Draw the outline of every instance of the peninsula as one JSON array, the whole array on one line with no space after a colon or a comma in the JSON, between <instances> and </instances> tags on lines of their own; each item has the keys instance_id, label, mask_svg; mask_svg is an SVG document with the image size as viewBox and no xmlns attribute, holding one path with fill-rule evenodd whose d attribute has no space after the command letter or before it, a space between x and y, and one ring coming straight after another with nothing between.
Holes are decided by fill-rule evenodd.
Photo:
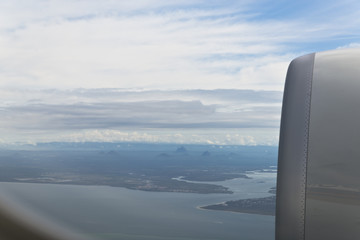
<instances>
[{"instance_id":1,"label":"peninsula","mask_svg":"<svg viewBox=\"0 0 360 240\"><path fill-rule=\"evenodd\" d=\"M204 209L213 210L230 211L234 212L254 214L267 215L275 216L276 196L270 196L268 197L260 198L244 199L233 201L229 201L222 203L211 205L200 207L200 208ZM276 194L276 188L274 187L269 190L269 193Z\"/></svg>"}]
</instances>

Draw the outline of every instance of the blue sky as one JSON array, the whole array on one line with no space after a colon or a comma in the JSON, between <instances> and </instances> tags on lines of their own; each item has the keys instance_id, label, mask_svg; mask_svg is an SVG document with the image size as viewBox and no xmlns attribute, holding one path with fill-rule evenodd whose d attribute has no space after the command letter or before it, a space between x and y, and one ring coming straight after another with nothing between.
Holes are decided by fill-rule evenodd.
<instances>
[{"instance_id":1,"label":"blue sky","mask_svg":"<svg viewBox=\"0 0 360 240\"><path fill-rule=\"evenodd\" d=\"M0 1L0 113L0 142L4 144L45 142L50 141L130 141L262 145L277 145L282 93L287 66L293 58L306 53L346 47L360 47L360 2L347 0L337 1L225 1L177 0L171 1L149 0L145 1L45 0ZM221 89L234 90L229 92Z\"/></svg>"}]
</instances>

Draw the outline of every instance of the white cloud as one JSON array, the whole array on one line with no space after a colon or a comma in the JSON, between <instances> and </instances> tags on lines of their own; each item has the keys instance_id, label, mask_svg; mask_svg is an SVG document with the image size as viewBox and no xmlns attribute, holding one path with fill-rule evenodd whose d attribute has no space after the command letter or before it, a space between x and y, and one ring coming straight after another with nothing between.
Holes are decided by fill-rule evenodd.
<instances>
[{"instance_id":1,"label":"white cloud","mask_svg":"<svg viewBox=\"0 0 360 240\"><path fill-rule=\"evenodd\" d=\"M205 8L202 1L195 2L187 1L152 1L139 2L119 1L105 1L101 4L97 1L18 1L2 3L0 13L2 19L0 26L0 74L2 87L53 88L96 88L101 87L114 88L183 89L245 88L282 90L287 64L296 54L286 44L300 44L332 38L352 32L356 24L343 24L347 18L341 20L341 27L335 20L328 23L312 23L304 18L285 21L267 19L261 20L253 20L249 10L252 1L240 5L230 1L228 5L217 4L218 8Z\"/></svg>"},{"instance_id":2,"label":"white cloud","mask_svg":"<svg viewBox=\"0 0 360 240\"><path fill-rule=\"evenodd\" d=\"M343 46L338 47L337 49L352 48L360 48L360 43L354 42L353 43L347 44Z\"/></svg>"},{"instance_id":3,"label":"white cloud","mask_svg":"<svg viewBox=\"0 0 360 240\"><path fill-rule=\"evenodd\" d=\"M225 129L209 130L204 131L180 130L167 129L159 130L155 130L123 131L110 129L105 130L86 130L69 133L64 133L56 136L54 135L48 135L37 142L65 141L66 142L136 142L159 143L172 143L187 144L234 145L269 145L273 146L278 144L278 129L268 129L263 133L259 134L258 130L254 129L233 129L231 133ZM27 136L26 135L22 143L28 143Z\"/></svg>"},{"instance_id":4,"label":"white cloud","mask_svg":"<svg viewBox=\"0 0 360 240\"><path fill-rule=\"evenodd\" d=\"M166 89L171 88L205 88L234 87L233 82L237 79L235 74L227 74L227 72L236 72L247 58L238 57L238 65L234 60L232 65L223 66L216 60L211 65L201 60L201 56L232 54L264 54L277 50L277 45L262 38L263 43L259 43L260 36L250 26L231 26L230 23L221 24L214 20L204 20L174 21L172 16L145 15L126 18L102 17L75 21L61 20L54 22L41 23L35 22L6 35L0 47L2 51L0 62L4 69L0 74L5 81L1 82L2 86L17 86L49 88L77 88L81 87L94 88L101 87ZM245 88L258 85L244 78L235 88ZM278 61L282 56L274 56L273 60ZM244 39L243 35L249 36Z\"/></svg>"}]
</instances>

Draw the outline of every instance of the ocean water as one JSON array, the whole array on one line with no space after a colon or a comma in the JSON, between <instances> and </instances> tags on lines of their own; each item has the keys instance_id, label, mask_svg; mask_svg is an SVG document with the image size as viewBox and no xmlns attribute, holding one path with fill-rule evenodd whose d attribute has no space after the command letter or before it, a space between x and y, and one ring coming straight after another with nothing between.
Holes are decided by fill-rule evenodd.
<instances>
[{"instance_id":1,"label":"ocean water","mask_svg":"<svg viewBox=\"0 0 360 240\"><path fill-rule=\"evenodd\" d=\"M154 239L183 240L193 240L198 239L215 240L270 240L274 239L275 220L273 216L256 215L221 211L203 210L198 207L232 200L270 196L268 190L275 186L276 174L272 172L249 172L248 176L252 179L235 179L224 181L218 183L230 188L235 194L201 194L179 193L147 192L107 186L87 186L51 184L16 183L0 183L0 193L11 201L35 212L45 218L71 228L83 234L102 239L150 240Z\"/></svg>"}]
</instances>

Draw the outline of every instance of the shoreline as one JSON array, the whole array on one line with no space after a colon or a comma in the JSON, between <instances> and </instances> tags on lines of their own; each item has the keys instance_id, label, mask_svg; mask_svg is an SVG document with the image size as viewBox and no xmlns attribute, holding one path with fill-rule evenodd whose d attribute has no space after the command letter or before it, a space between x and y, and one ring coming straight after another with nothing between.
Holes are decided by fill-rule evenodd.
<instances>
[{"instance_id":1,"label":"shoreline","mask_svg":"<svg viewBox=\"0 0 360 240\"><path fill-rule=\"evenodd\" d=\"M207 210L224 211L236 213L254 214L271 216L275 216L276 195L266 197L245 199L227 201L203 206L197 206L196 208L200 210Z\"/></svg>"},{"instance_id":2,"label":"shoreline","mask_svg":"<svg viewBox=\"0 0 360 240\"><path fill-rule=\"evenodd\" d=\"M130 190L142 191L147 192L157 192L162 193L166 192L171 193L185 193L206 195L209 194L233 194L233 192L228 190L228 189L229 188L223 187L227 189L226 191L199 191L187 189L163 189L157 189L159 188L154 189L139 187L134 187L120 186L105 184L84 184L73 182L72 180L62 181L55 181L51 182L41 181L23 181L20 180L16 181L0 181L0 183L9 183L30 184L45 184L52 185L83 186L101 186L119 188L124 188ZM216 186L218 185L213 185ZM219 186L222 187L224 186Z\"/></svg>"}]
</instances>

